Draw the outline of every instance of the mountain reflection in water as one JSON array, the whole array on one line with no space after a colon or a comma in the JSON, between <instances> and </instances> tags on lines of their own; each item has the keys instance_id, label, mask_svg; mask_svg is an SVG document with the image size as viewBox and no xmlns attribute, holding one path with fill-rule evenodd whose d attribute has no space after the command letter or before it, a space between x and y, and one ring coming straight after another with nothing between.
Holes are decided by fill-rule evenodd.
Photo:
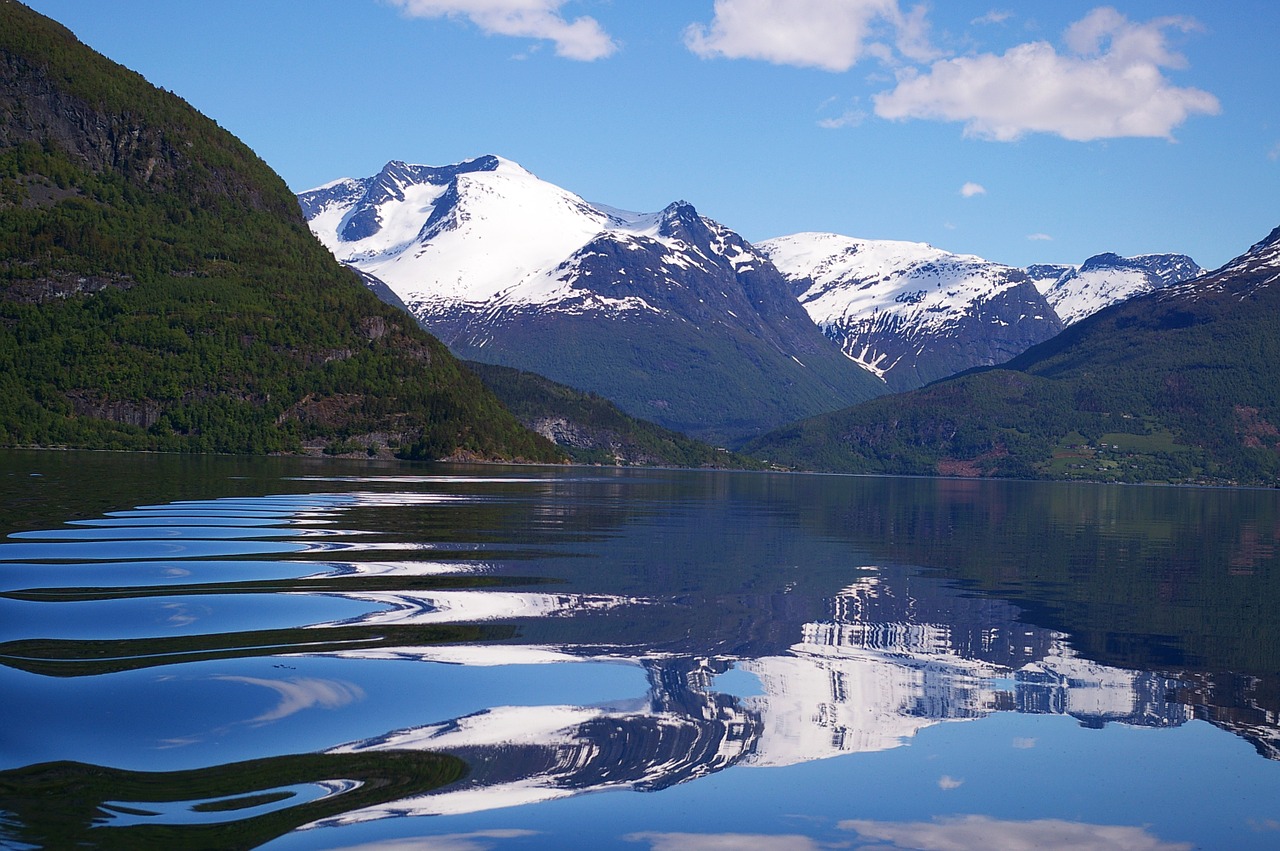
<instances>
[{"instance_id":1,"label":"mountain reflection in water","mask_svg":"<svg viewBox=\"0 0 1280 851\"><path fill-rule=\"evenodd\" d=\"M1263 645L1276 633L1276 547L1280 518L1273 496L997 483L967 484L674 472L484 471L442 467L428 475L299 475L287 466L241 480L221 478L182 487L233 492L90 511L65 500L12 518L0 552L0 676L11 711L0 754L0 840L39 847L74 841L105 847L158 847L241 827L248 848L289 832L287 847L336 847L372 824L428 814L493 831L484 814L605 790L660 791L742 767L767 788L776 772L848 755L895 752L944 722L985 723L996 716L1070 717L1080 727L1176 728L1204 720L1243 739L1268 760L1280 755L1275 647L1225 641L1218 661L1201 633L1247 631ZM901 821L853 820L854 811L830 819L843 841L890 841ZM611 841L659 846L686 832L648 824ZM44 458L16 455L6 485L17 498L40 486L19 476ZM957 835L990 817L937 809ZM543 829L504 836L521 847L559 844ZM1225 574L1249 585L1209 596ZM1130 510L1130 493L1151 502L1142 521ZM168 776L181 790L162 796L152 779ZM990 820L990 831L1021 831L1023 822ZM447 833L445 822L426 820L417 833ZM1150 612L1122 609L1125 600L1151 600ZM1068 819L1064 835L1098 826ZM944 774L937 789L957 789L963 781ZM708 816L705 836L727 834Z\"/></svg>"},{"instance_id":2,"label":"mountain reflection in water","mask_svg":"<svg viewBox=\"0 0 1280 851\"><path fill-rule=\"evenodd\" d=\"M736 765L776 766L901 746L922 729L943 722L979 719L998 711L1067 715L1092 728L1111 722L1148 727L1176 726L1194 718L1193 707L1176 699L1185 684L1170 676L1112 668L1080 658L1067 646L1065 635L1016 623L1016 608L999 602L964 600L950 584L897 571L878 571L834 596L830 621L797 625L797 640L787 654L744 659L654 656L641 647L615 650L603 659L625 659L644 666L650 689L639 707L507 706L341 746L334 753L413 749L458 754L474 767L471 775L451 789L387 807L335 816L329 824L410 812L430 816L524 803L606 788L660 789ZM547 648L487 647L468 660L472 665L563 660ZM733 668L755 676L763 693L742 697L716 690L717 678ZM940 622L941 617L966 618L959 625ZM418 658L443 658L426 650Z\"/></svg>"}]
</instances>

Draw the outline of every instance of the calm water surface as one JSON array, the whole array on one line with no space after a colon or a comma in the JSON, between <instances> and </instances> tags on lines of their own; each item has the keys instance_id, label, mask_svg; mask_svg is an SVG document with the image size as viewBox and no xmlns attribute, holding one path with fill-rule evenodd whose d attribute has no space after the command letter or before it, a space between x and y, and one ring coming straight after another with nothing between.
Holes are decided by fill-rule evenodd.
<instances>
[{"instance_id":1,"label":"calm water surface","mask_svg":"<svg viewBox=\"0 0 1280 851\"><path fill-rule=\"evenodd\" d=\"M1277 492L659 471L399 465L334 461L11 452L0 454L0 846L18 848L528 849L533 848L715 849L1280 848L1280 496Z\"/></svg>"}]
</instances>

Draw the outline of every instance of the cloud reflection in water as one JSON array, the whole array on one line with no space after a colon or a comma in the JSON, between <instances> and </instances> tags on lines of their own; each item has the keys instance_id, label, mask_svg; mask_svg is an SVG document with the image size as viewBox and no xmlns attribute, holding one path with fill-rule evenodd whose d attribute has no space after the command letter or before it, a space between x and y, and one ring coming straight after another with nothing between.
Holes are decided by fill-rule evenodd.
<instances>
[{"instance_id":1,"label":"cloud reflection in water","mask_svg":"<svg viewBox=\"0 0 1280 851\"><path fill-rule=\"evenodd\" d=\"M352 683L323 679L294 677L287 680L277 680L240 676L222 676L214 678L220 681L239 683L263 687L278 693L281 701L272 709L248 721L252 724L264 724L279 720L313 707L336 709L365 699L364 690Z\"/></svg>"},{"instance_id":2,"label":"cloud reflection in water","mask_svg":"<svg viewBox=\"0 0 1280 851\"><path fill-rule=\"evenodd\" d=\"M1166 843L1140 827L1092 824L1054 819L1007 821L980 815L937 818L930 822L883 822L867 820L849 820L840 822L837 827L855 832L864 839L891 842L890 848L908 851L1035 851L1047 848L1077 848L1095 851L1191 851L1192 843Z\"/></svg>"}]
</instances>

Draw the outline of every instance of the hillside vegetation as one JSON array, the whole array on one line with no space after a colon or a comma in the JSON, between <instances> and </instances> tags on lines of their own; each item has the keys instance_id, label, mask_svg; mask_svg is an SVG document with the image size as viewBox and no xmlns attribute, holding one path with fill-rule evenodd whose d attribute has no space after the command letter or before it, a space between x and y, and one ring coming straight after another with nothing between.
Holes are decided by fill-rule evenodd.
<instances>
[{"instance_id":1,"label":"hillside vegetation","mask_svg":"<svg viewBox=\"0 0 1280 851\"><path fill-rule=\"evenodd\" d=\"M761 469L763 465L756 460L714 447L658 425L626 414L610 401L596 394L582 391L554 382L542 376L506 367L476 362L466 363L524 425L553 441L576 462L590 464L648 465L697 468Z\"/></svg>"},{"instance_id":2,"label":"hillside vegetation","mask_svg":"<svg viewBox=\"0 0 1280 851\"><path fill-rule=\"evenodd\" d=\"M311 236L286 185L248 148L179 99L81 45L69 31L11 0L0 0L0 444L251 453L312 450L398 455L411 458L472 457L555 461L563 458L552 444L521 427L480 382L408 316L379 302Z\"/></svg>"},{"instance_id":3,"label":"hillside vegetation","mask_svg":"<svg viewBox=\"0 0 1280 851\"><path fill-rule=\"evenodd\" d=\"M1280 233L1280 229L1221 270L1191 282L1124 302L1089 317L999 368L969 373L909 393L879 399L778 430L749 445L745 450L778 465L831 471L1053 478L1132 482L1236 483L1273 486L1280 482L1280 301Z\"/></svg>"}]
</instances>

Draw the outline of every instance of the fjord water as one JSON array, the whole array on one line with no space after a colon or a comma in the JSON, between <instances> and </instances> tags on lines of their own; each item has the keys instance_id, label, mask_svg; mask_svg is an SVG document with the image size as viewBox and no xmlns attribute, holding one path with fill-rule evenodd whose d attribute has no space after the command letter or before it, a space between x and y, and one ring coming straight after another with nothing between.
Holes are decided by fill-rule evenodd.
<instances>
[{"instance_id":1,"label":"fjord water","mask_svg":"<svg viewBox=\"0 0 1280 851\"><path fill-rule=\"evenodd\" d=\"M96 453L7 452L0 465L0 846L20 848L702 848L1270 848L1280 843L1280 494L1271 491L613 469L413 465L314 459L244 459Z\"/></svg>"}]
</instances>

